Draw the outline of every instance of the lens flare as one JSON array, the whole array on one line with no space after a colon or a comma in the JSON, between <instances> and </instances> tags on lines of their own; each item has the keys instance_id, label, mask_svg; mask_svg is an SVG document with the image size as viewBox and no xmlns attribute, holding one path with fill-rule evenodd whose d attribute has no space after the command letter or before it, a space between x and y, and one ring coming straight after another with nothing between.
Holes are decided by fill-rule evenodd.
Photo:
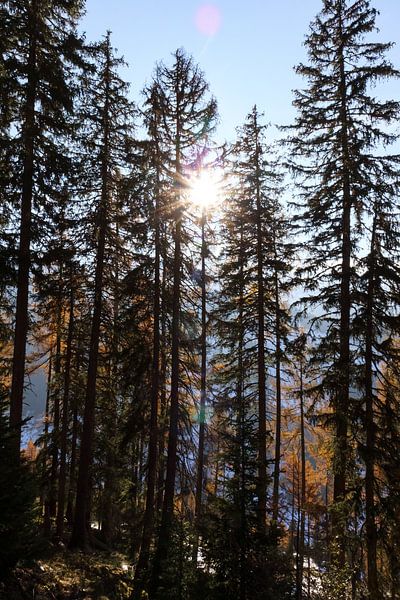
<instances>
[{"instance_id":1,"label":"lens flare","mask_svg":"<svg viewBox=\"0 0 400 600\"><path fill-rule=\"evenodd\" d=\"M191 178L189 188L189 195L191 203L196 206L203 208L207 208L211 206L216 206L220 201L222 193L222 182L223 178L217 169L203 169L198 172Z\"/></svg>"},{"instance_id":2,"label":"lens flare","mask_svg":"<svg viewBox=\"0 0 400 600\"><path fill-rule=\"evenodd\" d=\"M204 4L199 7L196 13L195 20L198 31L202 34L209 37L216 35L220 28L222 19L220 10L213 4Z\"/></svg>"}]
</instances>

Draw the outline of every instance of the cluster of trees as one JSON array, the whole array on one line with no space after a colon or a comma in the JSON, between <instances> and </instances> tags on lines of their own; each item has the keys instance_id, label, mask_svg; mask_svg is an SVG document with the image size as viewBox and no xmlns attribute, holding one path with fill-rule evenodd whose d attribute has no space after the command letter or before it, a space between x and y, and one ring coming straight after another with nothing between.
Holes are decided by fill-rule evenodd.
<instances>
[{"instance_id":1,"label":"cluster of trees","mask_svg":"<svg viewBox=\"0 0 400 600\"><path fill-rule=\"evenodd\" d=\"M325 0L305 39L309 61L296 69L306 83L295 93L296 121L284 130L281 159L267 142L267 129L255 105L232 143L218 149L213 142L218 110L201 70L183 50L175 51L171 65L158 63L140 109L129 100L129 85L118 75L121 64L108 34L99 43L89 45L77 30L84 4L79 0L9 0L0 6L0 234L1 454L0 477L0 569L4 572L21 557L36 526L45 538L65 541L72 549L116 548L129 553L135 566L132 598L210 598L397 598L400 587L399 528L399 314L400 292L398 196L400 157L389 149L395 144L400 102L376 98L371 90L381 80L400 76L385 56L391 45L374 41L376 12L367 0ZM46 407L36 463L28 466L20 452L26 373L39 362L47 373ZM194 181L220 173L218 208L192 203ZM294 183L290 210L282 200L289 175Z\"/></svg>"}]
</instances>

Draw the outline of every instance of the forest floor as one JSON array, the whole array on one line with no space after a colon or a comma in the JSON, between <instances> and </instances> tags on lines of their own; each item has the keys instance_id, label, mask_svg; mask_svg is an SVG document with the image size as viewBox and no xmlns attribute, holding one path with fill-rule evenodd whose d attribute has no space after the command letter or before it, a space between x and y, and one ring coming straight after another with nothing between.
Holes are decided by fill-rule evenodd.
<instances>
[{"instance_id":1,"label":"forest floor","mask_svg":"<svg viewBox=\"0 0 400 600\"><path fill-rule=\"evenodd\" d=\"M0 600L117 600L124 600L129 598L132 587L132 577L124 555L100 553L91 554L63 551L41 560L32 561L30 565L17 567L5 582L0 582Z\"/></svg>"}]
</instances>

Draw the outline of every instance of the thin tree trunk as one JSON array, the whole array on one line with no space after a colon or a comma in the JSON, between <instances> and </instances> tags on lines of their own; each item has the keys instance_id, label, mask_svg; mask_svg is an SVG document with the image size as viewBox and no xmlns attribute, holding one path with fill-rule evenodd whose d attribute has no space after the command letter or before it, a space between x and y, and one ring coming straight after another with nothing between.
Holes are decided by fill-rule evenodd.
<instances>
[{"instance_id":1,"label":"thin tree trunk","mask_svg":"<svg viewBox=\"0 0 400 600\"><path fill-rule=\"evenodd\" d=\"M265 346L264 282L263 255L263 239L262 218L261 193L260 184L260 154L258 134L258 126L256 113L254 110L255 151L256 171L255 183L256 185L256 210L257 232L257 309L258 331L257 363L258 389L258 479L257 486L258 508L258 524L260 533L265 535L266 525L266 501L267 483L266 414L266 379Z\"/></svg>"},{"instance_id":2,"label":"thin tree trunk","mask_svg":"<svg viewBox=\"0 0 400 600\"><path fill-rule=\"evenodd\" d=\"M375 213L373 223L369 264L366 316L365 363L365 391L366 413L366 443L365 462L366 470L365 474L366 516L367 555L368 577L368 589L370 600L379 600L378 578L377 571L377 534L375 518L374 481L375 426L374 421L373 365L373 307L375 291L375 252L376 220L377 216Z\"/></svg>"},{"instance_id":3,"label":"thin tree trunk","mask_svg":"<svg viewBox=\"0 0 400 600\"><path fill-rule=\"evenodd\" d=\"M294 454L293 452L292 475L292 494L291 517L291 523L289 541L289 546L288 544L289 549L290 559L293 560L294 544L294 540L295 518L295 471Z\"/></svg>"},{"instance_id":4,"label":"thin tree trunk","mask_svg":"<svg viewBox=\"0 0 400 600\"><path fill-rule=\"evenodd\" d=\"M104 259L107 223L107 211L109 191L109 138L110 116L109 112L110 94L110 40L108 34L107 41L107 49L105 75L105 95L103 121L103 140L101 174L102 180L102 185L98 219L99 224L95 276L95 292L89 353L89 358L85 405L81 443L74 522L71 540L71 547L87 548L89 544L89 533L87 526L89 519L89 497L90 489L89 485L91 468L93 457L93 442L95 425L96 387L102 305Z\"/></svg>"},{"instance_id":5,"label":"thin tree trunk","mask_svg":"<svg viewBox=\"0 0 400 600\"><path fill-rule=\"evenodd\" d=\"M243 361L244 339L244 280L243 233L243 224L241 224L240 232L239 277L240 284L238 322L239 326L238 345L238 365L237 398L239 410L239 433L240 455L240 531L239 535L240 549L240 583L239 596L240 600L246 600L247 596L247 580L246 557L247 535L246 500L246 427L246 416L244 394L244 368Z\"/></svg>"},{"instance_id":6,"label":"thin tree trunk","mask_svg":"<svg viewBox=\"0 0 400 600\"><path fill-rule=\"evenodd\" d=\"M301 358L300 369L300 430L301 452L301 481L300 504L300 527L298 545L298 568L296 572L296 576L297 600L301 600L303 596L302 592L303 588L304 555L305 522L305 511L306 489L306 466L305 443L304 412L304 400L303 377L303 367L302 360Z\"/></svg>"},{"instance_id":7,"label":"thin tree trunk","mask_svg":"<svg viewBox=\"0 0 400 600\"><path fill-rule=\"evenodd\" d=\"M56 350L54 364L55 385L52 389L53 409L53 424L51 450L50 494L49 500L50 516L54 518L57 513L57 494L58 478L60 430L60 390L61 358L61 336L62 306L60 298L57 309L57 322L56 345Z\"/></svg>"},{"instance_id":8,"label":"thin tree trunk","mask_svg":"<svg viewBox=\"0 0 400 600\"><path fill-rule=\"evenodd\" d=\"M300 461L297 456L297 475L298 473L297 482L297 513L296 536L296 600L301 592L299 590L300 574L301 570L300 563L300 532L301 510L301 493L300 470Z\"/></svg>"},{"instance_id":9,"label":"thin tree trunk","mask_svg":"<svg viewBox=\"0 0 400 600\"><path fill-rule=\"evenodd\" d=\"M65 363L64 368L64 385L62 407L62 424L60 446L60 466L59 477L58 500L56 526L56 534L62 540L64 529L64 513L66 493L66 468L68 431L69 421L69 404L71 371L72 347L74 324L74 295L72 275L72 269L71 267L70 286L71 284L70 294L69 317L68 328Z\"/></svg>"},{"instance_id":10,"label":"thin tree trunk","mask_svg":"<svg viewBox=\"0 0 400 600\"><path fill-rule=\"evenodd\" d=\"M180 109L178 99L179 93L177 89L176 126L175 159L175 177L178 187L175 195L174 226L173 292L172 322L171 367L171 390L170 413L167 460L165 485L160 529L150 585L150 598L154 598L165 568L164 563L168 555L173 517L175 489L179 412L180 344L180 321L182 253L181 248L182 212L180 204L182 200L179 184L182 178L181 167L181 153L180 142L181 126L179 113Z\"/></svg>"},{"instance_id":11,"label":"thin tree trunk","mask_svg":"<svg viewBox=\"0 0 400 600\"><path fill-rule=\"evenodd\" d=\"M201 519L202 509L202 499L204 479L204 457L205 435L206 388L207 348L207 337L206 322L207 318L206 305L206 273L205 269L206 249L205 231L206 219L206 211L203 207L201 222L201 377L200 400L199 423L199 435L198 450L197 473L195 507L195 540L193 550L193 556L194 564L197 565L197 559L199 539L199 524Z\"/></svg>"},{"instance_id":12,"label":"thin tree trunk","mask_svg":"<svg viewBox=\"0 0 400 600\"><path fill-rule=\"evenodd\" d=\"M75 391L75 395L73 399L72 433L71 442L71 450L69 470L68 500L67 503L66 516L69 527L72 527L73 521L73 516L74 508L73 504L75 488L77 450L78 428L78 403ZM79 376L80 361L81 359L81 354L78 350L76 353L76 369L75 374L77 380Z\"/></svg>"},{"instance_id":13,"label":"thin tree trunk","mask_svg":"<svg viewBox=\"0 0 400 600\"><path fill-rule=\"evenodd\" d=\"M28 314L29 276L31 257L30 251L32 216L33 179L34 171L35 123L35 105L37 93L37 74L36 70L37 52L37 0L31 0L28 10L29 48L27 71L27 88L24 117L23 132L24 154L23 161L22 184L21 211L19 239L17 289L12 375L10 402L10 423L16 433L15 438L14 459L17 464L20 459L21 434L22 422L26 348L29 318Z\"/></svg>"},{"instance_id":14,"label":"thin tree trunk","mask_svg":"<svg viewBox=\"0 0 400 600\"><path fill-rule=\"evenodd\" d=\"M157 479L156 512L158 516L162 509L165 474L165 450L166 428L166 417L168 410L168 405L166 388L167 368L167 355L166 351L167 345L167 329L166 296L167 271L166 260L166 233L160 222L161 249L162 267L161 290L161 327L160 350L160 407L159 430L158 455L158 474Z\"/></svg>"},{"instance_id":15,"label":"thin tree trunk","mask_svg":"<svg viewBox=\"0 0 400 600\"><path fill-rule=\"evenodd\" d=\"M157 151L156 162L157 178L154 214L155 242L155 272L153 314L154 321L153 328L152 386L151 393L150 434L149 440L146 503L144 516L142 537L139 557L135 572L132 598L140 599L142 579L148 568L151 541L154 528L155 489L157 474L159 431L158 421L159 405L160 379L160 298L161 291L160 274L160 258L161 254L160 239L160 208L159 193L160 189L159 174L159 156Z\"/></svg>"},{"instance_id":16,"label":"thin tree trunk","mask_svg":"<svg viewBox=\"0 0 400 600\"><path fill-rule=\"evenodd\" d=\"M277 259L276 242L274 238L274 247L275 269L274 275L275 283L275 325L276 329L275 333L276 371L276 413L275 436L275 447L274 468L273 485L272 508L272 520L276 527L278 523L279 513L279 494L280 472L281 446L281 430L282 410L281 387L281 350L280 313L279 286L277 266Z\"/></svg>"},{"instance_id":17,"label":"thin tree trunk","mask_svg":"<svg viewBox=\"0 0 400 600\"><path fill-rule=\"evenodd\" d=\"M310 514L308 514L307 525L307 549L308 553L307 562L307 600L311 600L311 551L310 528Z\"/></svg>"},{"instance_id":18,"label":"thin tree trunk","mask_svg":"<svg viewBox=\"0 0 400 600\"><path fill-rule=\"evenodd\" d=\"M334 503L338 506L344 501L346 493L346 476L348 443L347 439L350 377L350 310L351 306L350 291L351 257L351 190L349 172L348 123L347 118L347 86L342 42L339 55L339 90L341 101L341 142L343 177L342 184L342 232L340 302L340 345L338 381L338 392L335 403L336 438L335 442ZM335 551L338 563L343 565L345 560L346 515L340 509L333 511L332 519L333 533L333 539L337 539L339 546ZM342 20L342 15L340 15L338 36L343 41Z\"/></svg>"},{"instance_id":19,"label":"thin tree trunk","mask_svg":"<svg viewBox=\"0 0 400 600\"><path fill-rule=\"evenodd\" d=\"M53 351L52 343L50 349L49 367L47 381L46 398L45 415L44 432L43 463L43 469L42 473L43 483L43 489L44 519L43 524L45 536L50 536L51 530L51 522L49 500L49 492L47 476L47 468L48 458L47 454L48 448L49 428L50 410L51 381L52 373Z\"/></svg>"}]
</instances>

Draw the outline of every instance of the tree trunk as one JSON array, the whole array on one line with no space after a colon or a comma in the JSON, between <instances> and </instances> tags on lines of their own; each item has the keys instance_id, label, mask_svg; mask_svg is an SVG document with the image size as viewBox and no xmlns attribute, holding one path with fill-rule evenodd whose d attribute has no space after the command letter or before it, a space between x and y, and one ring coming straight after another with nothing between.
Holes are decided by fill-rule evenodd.
<instances>
[{"instance_id":1,"label":"tree trunk","mask_svg":"<svg viewBox=\"0 0 400 600\"><path fill-rule=\"evenodd\" d=\"M274 275L275 285L275 325L276 329L275 333L276 371L276 413L275 436L275 446L274 469L273 486L272 509L272 520L276 527L278 523L279 513L279 493L280 471L281 447L281 425L282 415L281 386L281 350L280 313L279 286L277 266L277 258L276 243L274 238L274 247L275 269Z\"/></svg>"},{"instance_id":2,"label":"tree trunk","mask_svg":"<svg viewBox=\"0 0 400 600\"><path fill-rule=\"evenodd\" d=\"M300 509L300 525L298 545L298 568L296 571L296 588L297 592L296 596L297 600L301 600L303 596L302 590L303 590L304 553L305 525L305 512L306 490L306 466L305 443L304 412L304 400L303 377L303 365L301 361L300 366L300 429L301 451L301 479L300 502L299 511Z\"/></svg>"},{"instance_id":3,"label":"tree trunk","mask_svg":"<svg viewBox=\"0 0 400 600\"><path fill-rule=\"evenodd\" d=\"M267 481L266 416L266 380L265 347L264 282L263 255L263 239L260 176L258 126L256 112L254 112L255 150L255 159L256 175L255 179L256 187L256 209L257 231L257 297L258 341L257 356L258 378L258 479L257 486L258 508L258 524L260 533L265 535L266 527L266 503Z\"/></svg>"},{"instance_id":4,"label":"tree trunk","mask_svg":"<svg viewBox=\"0 0 400 600\"><path fill-rule=\"evenodd\" d=\"M55 519L57 512L57 494L58 478L60 430L60 390L61 358L61 334L62 308L61 299L59 299L57 310L56 350L54 364L54 385L52 388L51 397L53 401L53 427L51 439L51 461L50 484L50 494L49 498L50 516Z\"/></svg>"},{"instance_id":5,"label":"tree trunk","mask_svg":"<svg viewBox=\"0 0 400 600\"><path fill-rule=\"evenodd\" d=\"M64 385L62 407L62 424L60 446L60 463L59 480L56 531L57 536L62 539L64 531L64 513L66 493L66 471L67 447L69 420L69 404L71 371L72 347L74 324L74 295L72 275L72 267L71 269L70 286L71 284L70 295L69 317L65 363L64 368Z\"/></svg>"},{"instance_id":6,"label":"tree trunk","mask_svg":"<svg viewBox=\"0 0 400 600\"><path fill-rule=\"evenodd\" d=\"M179 93L177 90L175 155L175 183L177 187L175 195L174 222L173 296L172 319L171 372L171 390L170 413L166 474L162 512L157 548L154 560L150 586L150 598L154 598L165 567L165 561L168 555L173 517L175 487L179 412L180 346L180 319L181 297L181 279L182 257L181 247L182 213L181 205L182 197L180 187L182 178L180 138L181 132Z\"/></svg>"},{"instance_id":7,"label":"tree trunk","mask_svg":"<svg viewBox=\"0 0 400 600\"><path fill-rule=\"evenodd\" d=\"M379 595L377 569L377 534L375 516L374 481L375 481L374 470L375 436L374 409L373 376L373 308L375 292L375 248L376 220L377 216L375 213L373 223L369 264L367 298L365 352L365 391L366 413L366 441L365 464L366 468L365 477L365 482L367 555L368 579L368 592L371 600L379 600Z\"/></svg>"},{"instance_id":8,"label":"tree trunk","mask_svg":"<svg viewBox=\"0 0 400 600\"><path fill-rule=\"evenodd\" d=\"M42 484L43 494L43 520L44 536L49 537L51 533L51 524L49 500L49 492L47 472L48 460L48 448L49 430L50 408L51 382L53 357L53 347L51 343L50 350L49 367L48 371L46 395L45 417L44 430L43 464L42 478L43 480Z\"/></svg>"},{"instance_id":9,"label":"tree trunk","mask_svg":"<svg viewBox=\"0 0 400 600\"><path fill-rule=\"evenodd\" d=\"M10 423L16 433L15 438L14 459L17 464L20 459L21 434L22 422L26 348L29 318L28 314L29 276L31 257L30 253L32 214L32 206L34 163L34 150L36 133L35 128L35 105L37 93L37 74L36 70L37 50L37 0L32 0L28 9L29 47L27 70L27 87L23 127L23 141L24 149L22 181L21 213L19 239L17 289L12 375L12 380L10 400Z\"/></svg>"},{"instance_id":10,"label":"tree trunk","mask_svg":"<svg viewBox=\"0 0 400 600\"><path fill-rule=\"evenodd\" d=\"M238 364L237 399L239 410L239 432L240 454L240 530L239 534L240 556L240 563L239 567L240 575L240 583L239 596L240 600L246 600L247 596L247 580L246 557L247 535L246 500L246 433L245 428L246 420L246 416L244 396L244 369L243 360L244 338L244 324L243 320L244 306L244 274L243 270L244 266L243 247L243 224L240 230L239 270L240 278L239 305L238 322L239 326L238 347Z\"/></svg>"},{"instance_id":11,"label":"tree trunk","mask_svg":"<svg viewBox=\"0 0 400 600\"><path fill-rule=\"evenodd\" d=\"M98 241L96 259L94 301L90 345L84 416L81 443L74 522L70 546L85 549L89 546L89 533L87 526L89 520L89 497L90 489L89 485L91 468L93 457L93 447L95 423L96 393L96 387L99 344L102 307L103 279L104 260L107 222L107 210L109 198L109 138L110 116L109 112L110 94L110 41L108 35L105 75L105 94L103 124L103 139L101 172L102 184L100 203L98 214Z\"/></svg>"},{"instance_id":12,"label":"tree trunk","mask_svg":"<svg viewBox=\"0 0 400 600\"><path fill-rule=\"evenodd\" d=\"M159 432L158 421L160 382L160 296L161 292L160 275L160 258L161 254L160 239L160 205L159 198L160 186L159 177L160 159L157 151L156 161L157 177L154 216L155 240L155 277L154 290L153 313L154 318L151 396L150 432L148 454L147 488L146 493L146 504L143 522L142 538L139 557L135 572L132 599L140 599L143 576L148 568L151 541L154 528L155 489L157 475Z\"/></svg>"},{"instance_id":13,"label":"tree trunk","mask_svg":"<svg viewBox=\"0 0 400 600\"><path fill-rule=\"evenodd\" d=\"M165 567L164 562L168 554L173 514L173 504L175 492L176 463L178 432L179 408L179 352L180 342L179 338L180 304L181 266L181 222L180 216L176 218L174 239L175 243L174 258L173 310L172 321L172 346L171 350L172 358L171 387L170 417L165 486L160 529L157 549L153 567L150 598L154 597L162 571Z\"/></svg>"},{"instance_id":14,"label":"tree trunk","mask_svg":"<svg viewBox=\"0 0 400 600\"><path fill-rule=\"evenodd\" d=\"M193 556L194 564L197 565L197 559L199 539L199 524L201 519L202 507L202 501L204 478L204 456L205 434L206 388L207 348L207 337L206 322L207 318L206 305L206 273L205 269L206 249L205 231L206 219L206 212L203 207L201 222L201 383L200 396L199 429L198 456L195 507L195 539L193 551Z\"/></svg>"},{"instance_id":15,"label":"tree trunk","mask_svg":"<svg viewBox=\"0 0 400 600\"><path fill-rule=\"evenodd\" d=\"M66 516L69 527L72 527L73 521L73 514L74 510L73 503L75 487L77 447L78 429L78 402L76 396L73 399L72 433L71 442L71 452L69 470L68 502L67 503ZM76 367L75 376L77 380L79 376L79 370L81 357L81 353L77 350L76 357Z\"/></svg>"},{"instance_id":16,"label":"tree trunk","mask_svg":"<svg viewBox=\"0 0 400 600\"><path fill-rule=\"evenodd\" d=\"M345 559L346 516L340 505L345 499L346 493L346 477L348 444L347 440L350 376L350 310L351 306L350 287L351 263L351 190L349 172L348 123L347 118L347 86L342 42L339 55L339 90L341 101L341 127L342 177L342 233L340 303L340 345L338 383L338 393L334 404L335 414L336 435L334 465L334 502L336 506L332 516L333 538L339 544L335 552L339 564L344 565ZM343 40L342 21L342 15L339 14L339 39Z\"/></svg>"}]
</instances>

